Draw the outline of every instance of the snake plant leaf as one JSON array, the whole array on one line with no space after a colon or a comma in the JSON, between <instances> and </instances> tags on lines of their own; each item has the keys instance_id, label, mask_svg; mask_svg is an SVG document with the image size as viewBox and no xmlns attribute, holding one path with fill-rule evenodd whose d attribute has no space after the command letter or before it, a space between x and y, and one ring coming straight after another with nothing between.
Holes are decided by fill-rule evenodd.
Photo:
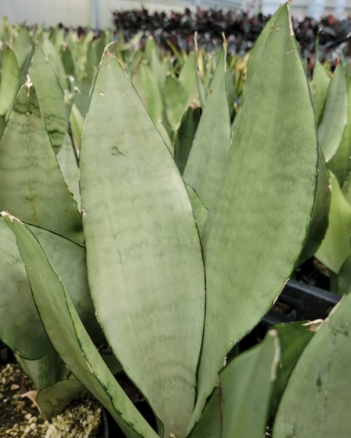
<instances>
[{"instance_id":1,"label":"snake plant leaf","mask_svg":"<svg viewBox=\"0 0 351 438\"><path fill-rule=\"evenodd\" d=\"M206 271L206 319L201 361L199 369L198 399L192 423L197 422L206 399L214 387L217 375L229 350L250 330L255 326L267 311L281 291L294 268L304 244L311 219L316 189L318 154L315 120L307 80L296 42L291 32L289 5L285 4L280 10L273 24L254 78L248 88L228 161L227 173L215 211L211 212L202 236Z\"/></svg>"},{"instance_id":2,"label":"snake plant leaf","mask_svg":"<svg viewBox=\"0 0 351 438\"><path fill-rule=\"evenodd\" d=\"M14 100L18 91L19 85L19 69L18 64L15 53L9 46L6 46L4 50L3 59L1 79L0 86L0 115L7 117L6 116L12 106Z\"/></svg>"},{"instance_id":3,"label":"snake plant leaf","mask_svg":"<svg viewBox=\"0 0 351 438\"><path fill-rule=\"evenodd\" d=\"M24 222L44 228L66 237L79 243L83 243L83 237L81 231L81 218L74 200L65 183L58 165L55 154L49 139L34 88L28 81L21 89L16 100L0 143L0 209L15 212Z\"/></svg>"},{"instance_id":4,"label":"snake plant leaf","mask_svg":"<svg viewBox=\"0 0 351 438\"><path fill-rule=\"evenodd\" d=\"M200 419L193 430L187 436L190 438L223 438L222 430L223 428L223 418L222 409L223 401L221 391L220 384L218 380L217 386L212 393L203 411Z\"/></svg>"},{"instance_id":5,"label":"snake plant leaf","mask_svg":"<svg viewBox=\"0 0 351 438\"><path fill-rule=\"evenodd\" d=\"M147 39L145 47L145 51L144 55L149 64L151 63L152 53L156 51L157 53L157 45L153 37L153 36L150 35Z\"/></svg>"},{"instance_id":6,"label":"snake plant leaf","mask_svg":"<svg viewBox=\"0 0 351 438\"><path fill-rule=\"evenodd\" d=\"M225 86L227 94L227 98L229 113L230 118L231 120L233 116L235 111L235 106L234 106L236 98L235 81L234 75L228 70L226 71L225 80Z\"/></svg>"},{"instance_id":7,"label":"snake plant leaf","mask_svg":"<svg viewBox=\"0 0 351 438\"><path fill-rule=\"evenodd\" d=\"M341 267L337 275L334 274L334 278L332 278L333 273L331 273L331 285L330 290L335 293L342 295L349 293L351 289L351 252Z\"/></svg>"},{"instance_id":8,"label":"snake plant leaf","mask_svg":"<svg viewBox=\"0 0 351 438\"><path fill-rule=\"evenodd\" d=\"M333 172L338 179L341 186L343 185L349 174L351 170L351 78L350 73L347 76L348 107L347 123L344 130L340 144L336 152L329 162L328 165L329 169Z\"/></svg>"},{"instance_id":9,"label":"snake plant leaf","mask_svg":"<svg viewBox=\"0 0 351 438\"><path fill-rule=\"evenodd\" d=\"M98 64L102 54L101 52L100 56L99 56L96 49L96 42L93 41L88 47L86 69L88 81L92 84L94 80L96 73Z\"/></svg>"},{"instance_id":10,"label":"snake plant leaf","mask_svg":"<svg viewBox=\"0 0 351 438\"><path fill-rule=\"evenodd\" d=\"M174 149L174 159L176 163L181 174L183 174L190 152L193 142L199 123L201 116L201 109L199 108L188 107L182 118L180 126L177 132Z\"/></svg>"},{"instance_id":11,"label":"snake plant leaf","mask_svg":"<svg viewBox=\"0 0 351 438\"><path fill-rule=\"evenodd\" d=\"M48 354L38 359L28 359L15 353L15 357L22 369L35 385L35 390L38 392L45 388L53 385L59 381L67 378L69 371L56 352L53 348L48 353Z\"/></svg>"},{"instance_id":12,"label":"snake plant leaf","mask_svg":"<svg viewBox=\"0 0 351 438\"><path fill-rule=\"evenodd\" d=\"M304 248L299 260L299 264L301 264L313 256L318 249L326 233L328 226L328 220L331 197L331 188L329 172L322 152L320 147L318 147L319 154L318 161L318 179L317 188L311 223L307 238L305 243Z\"/></svg>"},{"instance_id":13,"label":"snake plant leaf","mask_svg":"<svg viewBox=\"0 0 351 438\"><path fill-rule=\"evenodd\" d=\"M340 188L337 178L331 173L331 201L329 215L329 225L324 239L315 256L326 266L335 273L337 274L350 253L351 218L351 208L344 196Z\"/></svg>"},{"instance_id":14,"label":"snake plant leaf","mask_svg":"<svg viewBox=\"0 0 351 438\"><path fill-rule=\"evenodd\" d=\"M33 301L30 288L23 263L19 254L15 238L4 222L0 217L0 270L1 274L0 279L0 337L7 345L13 351L20 355L29 359L34 359L48 355L53 348L47 336Z\"/></svg>"},{"instance_id":15,"label":"snake plant leaf","mask_svg":"<svg viewBox=\"0 0 351 438\"><path fill-rule=\"evenodd\" d=\"M46 356L36 360L29 360L16 355L16 359L25 373L30 377L31 381L35 384L35 388L37 392L36 401L40 409L43 418L50 418L62 412L65 407L77 396L82 392L87 390L81 382L73 376L58 356L55 350L53 350L55 356L52 358ZM103 355L101 356L113 375L118 374L122 369L117 360L111 355ZM54 362L56 368L52 366Z\"/></svg>"},{"instance_id":16,"label":"snake plant leaf","mask_svg":"<svg viewBox=\"0 0 351 438\"><path fill-rule=\"evenodd\" d=\"M224 171L228 158L230 146L230 120L226 95L225 82L226 56L226 49L222 48L218 61L213 80L207 95L206 104L198 126L194 140L186 165L183 175L185 182L194 189L207 209L210 211L215 207L224 175Z\"/></svg>"},{"instance_id":17,"label":"snake plant leaf","mask_svg":"<svg viewBox=\"0 0 351 438\"><path fill-rule=\"evenodd\" d=\"M186 107L193 105L199 105L199 100L197 83L196 74L196 56L195 52L191 52L187 57L181 70L179 76L179 81L183 86L187 93Z\"/></svg>"},{"instance_id":18,"label":"snake plant leaf","mask_svg":"<svg viewBox=\"0 0 351 438\"><path fill-rule=\"evenodd\" d=\"M205 108L206 98L206 94L203 75L202 62L202 53L200 52L196 49L196 79L200 104L201 108Z\"/></svg>"},{"instance_id":19,"label":"snake plant leaf","mask_svg":"<svg viewBox=\"0 0 351 438\"><path fill-rule=\"evenodd\" d=\"M245 94L246 88L249 89L249 87L257 70L258 66L261 61L262 54L264 53L266 43L271 33L272 29L279 14L284 6L282 4L272 16L267 23L260 34L254 46L250 52L249 57L247 68L247 73L244 85L244 94L243 98L245 98Z\"/></svg>"},{"instance_id":20,"label":"snake plant leaf","mask_svg":"<svg viewBox=\"0 0 351 438\"><path fill-rule=\"evenodd\" d=\"M280 359L277 368L277 377L273 385L271 405L271 414L274 418L282 396L291 374L299 358L313 336L314 332L309 329L307 326L300 321L296 322L276 325L272 328L278 333L280 348Z\"/></svg>"},{"instance_id":21,"label":"snake plant leaf","mask_svg":"<svg viewBox=\"0 0 351 438\"><path fill-rule=\"evenodd\" d=\"M77 379L73 377L63 380L61 380L50 386L47 386L38 392L36 401L41 411L43 419L48 419L61 413L70 402L86 389L84 385Z\"/></svg>"},{"instance_id":22,"label":"snake plant leaf","mask_svg":"<svg viewBox=\"0 0 351 438\"><path fill-rule=\"evenodd\" d=\"M169 136L163 124L163 111L164 113L162 96L157 82L149 66L144 63L140 64L138 72L134 80L134 85L151 118L165 142L169 150L173 155L173 146Z\"/></svg>"},{"instance_id":23,"label":"snake plant leaf","mask_svg":"<svg viewBox=\"0 0 351 438\"><path fill-rule=\"evenodd\" d=\"M350 172L344 183L342 187L342 192L345 198L351 207L351 172Z\"/></svg>"},{"instance_id":24,"label":"snake plant leaf","mask_svg":"<svg viewBox=\"0 0 351 438\"><path fill-rule=\"evenodd\" d=\"M156 434L139 413L115 379L96 349L85 329L63 284L52 267L38 241L25 225L9 214L3 213L3 218L16 236L18 247L26 269L34 299L47 333L57 352L72 372L93 394L109 411L128 438L157 438Z\"/></svg>"},{"instance_id":25,"label":"snake plant leaf","mask_svg":"<svg viewBox=\"0 0 351 438\"><path fill-rule=\"evenodd\" d=\"M197 364L201 345L204 313L204 289L203 266L199 239L186 189L174 162L129 80L116 58L106 51L100 64L90 104L82 141L80 162L84 233L86 237L88 276L95 308L109 344L125 371L145 396L164 426L166 436L183 437L194 405ZM113 124L111 117L113 108Z\"/></svg>"},{"instance_id":26,"label":"snake plant leaf","mask_svg":"<svg viewBox=\"0 0 351 438\"><path fill-rule=\"evenodd\" d=\"M89 103L91 90L91 85L87 79L87 78L83 79L83 80L75 82L75 85L79 91L76 96L75 100L75 104L83 118L85 118L87 111Z\"/></svg>"},{"instance_id":27,"label":"snake plant leaf","mask_svg":"<svg viewBox=\"0 0 351 438\"><path fill-rule=\"evenodd\" d=\"M168 63L163 60L162 64L161 62L156 51L153 51L151 57L151 62L150 66L153 73L159 86L160 90L163 90L164 84L167 76L168 68Z\"/></svg>"},{"instance_id":28,"label":"snake plant leaf","mask_svg":"<svg viewBox=\"0 0 351 438\"><path fill-rule=\"evenodd\" d=\"M187 107L187 102L188 94L182 83L176 78L171 75L168 75L165 82L164 89L164 96L163 96L167 118L171 126L173 131L176 132L180 125L182 117Z\"/></svg>"},{"instance_id":29,"label":"snake plant leaf","mask_svg":"<svg viewBox=\"0 0 351 438\"><path fill-rule=\"evenodd\" d=\"M82 135L84 127L85 120L81 113L75 104L73 104L71 109L70 118L70 123L72 131L72 135L75 148L75 150L79 152Z\"/></svg>"},{"instance_id":30,"label":"snake plant leaf","mask_svg":"<svg viewBox=\"0 0 351 438\"><path fill-rule=\"evenodd\" d=\"M4 118L0 116L0 141L1 139L1 138L5 129L6 125L5 119Z\"/></svg>"},{"instance_id":31,"label":"snake plant leaf","mask_svg":"<svg viewBox=\"0 0 351 438\"><path fill-rule=\"evenodd\" d=\"M208 218L208 211L201 201L200 199L194 190L190 186L186 186L188 192L189 198L191 202L194 216L198 231L200 236L201 236L202 233Z\"/></svg>"},{"instance_id":32,"label":"snake plant leaf","mask_svg":"<svg viewBox=\"0 0 351 438\"><path fill-rule=\"evenodd\" d=\"M349 437L351 426L351 417L345 414L351 402L351 383L349 377L349 366L351 359L351 339L349 335L349 328L351 324L351 294L349 294L337 305L315 334L303 352L290 378L278 410L273 430L273 438L285 438L289 437L310 438L314 436L322 438L332 437L345 438Z\"/></svg>"},{"instance_id":33,"label":"snake plant leaf","mask_svg":"<svg viewBox=\"0 0 351 438\"><path fill-rule=\"evenodd\" d=\"M311 91L315 112L316 117L317 125L319 125L323 117L323 113L328 92L330 82L330 78L329 76L319 61L317 60L314 67L313 72L313 78L311 86Z\"/></svg>"},{"instance_id":34,"label":"snake plant leaf","mask_svg":"<svg viewBox=\"0 0 351 438\"><path fill-rule=\"evenodd\" d=\"M62 52L61 57L61 61L64 67L65 73L69 76L76 77L76 68L70 48L68 46L64 46Z\"/></svg>"},{"instance_id":35,"label":"snake plant leaf","mask_svg":"<svg viewBox=\"0 0 351 438\"><path fill-rule=\"evenodd\" d=\"M50 418L62 412L65 407L77 396L81 393L87 390L83 384L71 374L69 375L63 375L59 381L50 386L46 385L38 392L36 401L39 406L44 418ZM101 356L113 375L118 374L122 369L120 365L112 355L103 355ZM32 380L32 375L30 375L30 376Z\"/></svg>"},{"instance_id":36,"label":"snake plant leaf","mask_svg":"<svg viewBox=\"0 0 351 438\"><path fill-rule=\"evenodd\" d=\"M60 54L52 43L48 38L44 38L41 47L46 57L52 65L57 78L62 90L64 91L68 89L68 82L67 82L65 69L61 60Z\"/></svg>"},{"instance_id":37,"label":"snake plant leaf","mask_svg":"<svg viewBox=\"0 0 351 438\"><path fill-rule=\"evenodd\" d=\"M58 52L60 53L61 50L65 43L65 29L63 28L55 27L50 30L49 37L49 39L53 44Z\"/></svg>"},{"instance_id":38,"label":"snake plant leaf","mask_svg":"<svg viewBox=\"0 0 351 438\"><path fill-rule=\"evenodd\" d=\"M79 210L80 212L81 206L79 183L80 174L75 151L72 141L68 133L66 132L63 142L63 144L60 150L57 155L57 160L65 181L67 184L71 193L72 193L77 204Z\"/></svg>"},{"instance_id":39,"label":"snake plant leaf","mask_svg":"<svg viewBox=\"0 0 351 438\"><path fill-rule=\"evenodd\" d=\"M13 43L12 47L14 52L16 55L18 66L21 67L24 63L27 57L32 51L33 47L32 46L32 40L30 36L27 28L23 26L21 26L20 30L17 37Z\"/></svg>"},{"instance_id":40,"label":"snake plant leaf","mask_svg":"<svg viewBox=\"0 0 351 438\"><path fill-rule=\"evenodd\" d=\"M339 62L331 80L329 87L322 120L318 129L318 138L324 155L327 162L334 156L341 142L345 126L346 126L348 110L348 97L346 83L345 74L342 62Z\"/></svg>"},{"instance_id":41,"label":"snake plant leaf","mask_svg":"<svg viewBox=\"0 0 351 438\"><path fill-rule=\"evenodd\" d=\"M60 236L37 227L30 226L30 229L39 241L49 260L65 286L70 292L70 296L80 318L94 342L100 342L104 339L99 325L95 316L95 312L90 294L89 289L85 259L86 259L85 248L71 241Z\"/></svg>"},{"instance_id":42,"label":"snake plant leaf","mask_svg":"<svg viewBox=\"0 0 351 438\"><path fill-rule=\"evenodd\" d=\"M143 87L143 93L145 97L145 105L151 118L155 124L157 126L160 121L162 121L163 113L163 106L162 97L160 92L159 87L153 74L149 66L143 63L140 66L141 79ZM138 93L141 90L137 89Z\"/></svg>"},{"instance_id":43,"label":"snake plant leaf","mask_svg":"<svg viewBox=\"0 0 351 438\"><path fill-rule=\"evenodd\" d=\"M271 330L261 344L240 355L224 368L219 377L218 387L214 392L204 410L202 417L191 434L189 438L230 438L234 437L247 438L260 438L264 436L265 432L270 402L270 398L276 376L276 369L279 361L280 351L278 336L276 331Z\"/></svg>"},{"instance_id":44,"label":"snake plant leaf","mask_svg":"<svg viewBox=\"0 0 351 438\"><path fill-rule=\"evenodd\" d=\"M35 88L41 111L43 115L46 128L52 145L56 155L62 146L65 134L67 109L65 104L64 95L51 64L38 45L35 49L31 67L30 66L29 74Z\"/></svg>"},{"instance_id":45,"label":"snake plant leaf","mask_svg":"<svg viewBox=\"0 0 351 438\"><path fill-rule=\"evenodd\" d=\"M264 434L266 427L270 401L270 397L274 381L276 377L276 368L278 364L280 353L279 340L276 332L271 330L267 335L263 343L238 357L227 367L220 374L220 383L222 392L223 404L223 438L230 438L236 436L243 438L261 438Z\"/></svg>"},{"instance_id":46,"label":"snake plant leaf","mask_svg":"<svg viewBox=\"0 0 351 438\"><path fill-rule=\"evenodd\" d=\"M22 66L20 67L19 72L19 80L18 82L20 86L19 85L18 90L22 84L23 85L26 82L28 74L32 59L33 52L31 51L27 56Z\"/></svg>"}]
</instances>

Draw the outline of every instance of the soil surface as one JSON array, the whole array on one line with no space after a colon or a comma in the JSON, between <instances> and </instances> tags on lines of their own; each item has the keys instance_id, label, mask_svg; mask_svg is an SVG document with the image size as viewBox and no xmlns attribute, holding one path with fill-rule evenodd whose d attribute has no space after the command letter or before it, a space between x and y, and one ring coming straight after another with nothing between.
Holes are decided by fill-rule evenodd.
<instances>
[{"instance_id":1,"label":"soil surface","mask_svg":"<svg viewBox=\"0 0 351 438\"><path fill-rule=\"evenodd\" d=\"M41 419L38 410L29 398L20 396L25 392L33 389L32 385L28 378L22 372L18 364L12 363L0 368L0 438L99 438L101 435L101 405L89 395L83 394L75 400L60 414L48 421Z\"/></svg>"}]
</instances>

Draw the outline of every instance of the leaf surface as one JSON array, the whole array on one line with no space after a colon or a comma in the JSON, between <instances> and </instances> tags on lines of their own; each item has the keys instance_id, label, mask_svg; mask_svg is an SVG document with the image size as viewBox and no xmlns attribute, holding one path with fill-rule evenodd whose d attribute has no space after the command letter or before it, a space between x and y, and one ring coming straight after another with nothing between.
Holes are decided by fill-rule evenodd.
<instances>
[{"instance_id":1,"label":"leaf surface","mask_svg":"<svg viewBox=\"0 0 351 438\"><path fill-rule=\"evenodd\" d=\"M42 227L80 243L84 242L81 231L81 218L72 195L68 189L58 165L55 154L49 139L34 88L30 83L25 83L18 95L10 115L8 123L0 142L0 210L11 211L27 223Z\"/></svg>"},{"instance_id":2,"label":"leaf surface","mask_svg":"<svg viewBox=\"0 0 351 438\"><path fill-rule=\"evenodd\" d=\"M338 273L342 265L350 253L351 218L351 208L344 196L340 188L337 178L331 172L331 201L329 213L329 225L324 239L315 256L325 265L335 273Z\"/></svg>"},{"instance_id":3,"label":"leaf surface","mask_svg":"<svg viewBox=\"0 0 351 438\"><path fill-rule=\"evenodd\" d=\"M52 267L39 243L31 232L17 219L12 216L3 213L4 219L15 235L20 253L26 268L34 299L46 330L52 343L62 359L73 373L94 395L109 411L128 438L133 438L139 436L145 438L157 438L156 434L138 412L111 373L96 349L85 329L63 284Z\"/></svg>"},{"instance_id":4,"label":"leaf surface","mask_svg":"<svg viewBox=\"0 0 351 438\"><path fill-rule=\"evenodd\" d=\"M45 56L41 49L37 46L35 50L31 66L29 72L30 77L34 85L49 137L56 154L61 148L65 134L67 109L64 99L64 95L52 66L48 59Z\"/></svg>"},{"instance_id":5,"label":"leaf surface","mask_svg":"<svg viewBox=\"0 0 351 438\"><path fill-rule=\"evenodd\" d=\"M6 116L10 109L16 96L19 86L19 69L15 53L9 46L5 46L2 63L2 67L0 87L0 115Z\"/></svg>"},{"instance_id":6,"label":"leaf surface","mask_svg":"<svg viewBox=\"0 0 351 438\"><path fill-rule=\"evenodd\" d=\"M247 438L260 438L264 436L269 408L271 394L276 376L276 369L278 364L280 350L277 332L271 330L262 343L237 357L223 369L218 378L218 387L211 396L203 412L201 419L191 434L189 438L230 438L234 437Z\"/></svg>"},{"instance_id":7,"label":"leaf surface","mask_svg":"<svg viewBox=\"0 0 351 438\"><path fill-rule=\"evenodd\" d=\"M220 188L222 184L230 147L230 121L225 86L226 51L223 47L220 54L213 80L207 95L206 104L197 129L183 175L185 182L196 191L206 208L210 211L215 207Z\"/></svg>"},{"instance_id":8,"label":"leaf surface","mask_svg":"<svg viewBox=\"0 0 351 438\"><path fill-rule=\"evenodd\" d=\"M312 83L311 88L312 97L315 110L317 125L319 125L323 117L323 112L328 92L330 82L330 78L321 64L317 59L314 67L313 74L313 79Z\"/></svg>"},{"instance_id":9,"label":"leaf surface","mask_svg":"<svg viewBox=\"0 0 351 438\"><path fill-rule=\"evenodd\" d=\"M143 393L164 425L166 435L183 436L194 405L195 393L195 377L202 337L204 310L204 288L203 267L199 239L186 189L172 158L128 78L115 57L105 51L95 82L82 141L80 162L84 233L86 238L88 273L92 295L99 319L109 343L125 371Z\"/></svg>"},{"instance_id":10,"label":"leaf surface","mask_svg":"<svg viewBox=\"0 0 351 438\"><path fill-rule=\"evenodd\" d=\"M283 288L295 266L305 241L311 218L316 188L318 154L314 115L307 80L295 39L291 34L289 7L286 3L280 10L273 24L254 77L246 91L245 100L234 136L226 174L215 212L211 212L202 236L205 258L207 291L205 332L199 374L199 389L197 403L191 426L200 414L206 399L214 387L217 373L221 368L228 351L251 329L255 326L270 307Z\"/></svg>"},{"instance_id":11,"label":"leaf surface","mask_svg":"<svg viewBox=\"0 0 351 438\"><path fill-rule=\"evenodd\" d=\"M310 438L314 436L322 438L336 437L341 438L348 438L351 430L351 417L345 413L351 402L351 383L349 377L349 366L351 359L351 338L348 333L351 325L351 296L349 293L332 312L315 334L302 354L291 376L279 407L273 431L273 438L291 438L295 436L301 438Z\"/></svg>"},{"instance_id":12,"label":"leaf surface","mask_svg":"<svg viewBox=\"0 0 351 438\"><path fill-rule=\"evenodd\" d=\"M318 129L318 138L324 155L327 162L334 156L341 142L345 126L346 126L348 109L348 100L345 74L342 62L339 62L331 80L326 101L323 115L323 119Z\"/></svg>"}]
</instances>

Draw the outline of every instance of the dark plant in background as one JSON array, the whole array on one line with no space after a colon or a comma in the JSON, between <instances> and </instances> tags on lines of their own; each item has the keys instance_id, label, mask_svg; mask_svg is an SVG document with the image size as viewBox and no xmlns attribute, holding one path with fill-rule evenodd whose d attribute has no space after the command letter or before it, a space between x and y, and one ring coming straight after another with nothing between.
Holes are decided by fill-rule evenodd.
<instances>
[{"instance_id":1,"label":"dark plant in background","mask_svg":"<svg viewBox=\"0 0 351 438\"><path fill-rule=\"evenodd\" d=\"M143 43L149 35L152 35L163 50L171 50L170 44L178 49L192 50L194 46L194 33L197 32L198 45L210 51L221 47L222 41L222 32L227 36L229 53L235 53L242 56L250 50L270 17L260 14L252 17L249 13L238 10L230 10L225 12L221 10L204 10L198 9L194 13L187 9L183 12L172 12L168 15L164 12L151 12L143 8L142 10L114 11L113 18L117 33L121 32L127 41L139 32L143 32ZM319 59L324 60L329 60L333 62L343 54L346 59L351 57L350 37L351 27L351 17L340 20L330 15L319 20L307 17L301 21L294 19L293 24L295 34L304 58L313 61L317 37L319 37Z\"/></svg>"}]
</instances>

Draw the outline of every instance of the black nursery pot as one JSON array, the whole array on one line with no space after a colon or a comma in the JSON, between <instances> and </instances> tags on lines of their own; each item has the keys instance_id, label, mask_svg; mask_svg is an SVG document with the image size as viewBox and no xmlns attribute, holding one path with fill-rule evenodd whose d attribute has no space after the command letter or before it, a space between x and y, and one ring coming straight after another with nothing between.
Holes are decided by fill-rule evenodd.
<instances>
[{"instance_id":1,"label":"black nursery pot","mask_svg":"<svg viewBox=\"0 0 351 438\"><path fill-rule=\"evenodd\" d=\"M333 308L340 300L341 296L319 287L313 286L302 281L294 280L289 280L286 285L274 306L264 317L261 321L239 344L239 351L244 351L262 341L268 329L275 325L283 323L321 319L325 319ZM329 286L329 282L322 278L316 283Z\"/></svg>"},{"instance_id":2,"label":"black nursery pot","mask_svg":"<svg viewBox=\"0 0 351 438\"><path fill-rule=\"evenodd\" d=\"M341 296L326 290L312 286L296 280L289 280L273 309L263 318L263 322L269 326L279 323L308 320L325 319L331 310L340 300Z\"/></svg>"},{"instance_id":3,"label":"black nursery pot","mask_svg":"<svg viewBox=\"0 0 351 438\"><path fill-rule=\"evenodd\" d=\"M15 361L12 351L0 340L0 366L2 365L6 365L7 363L11 363Z\"/></svg>"}]
</instances>

